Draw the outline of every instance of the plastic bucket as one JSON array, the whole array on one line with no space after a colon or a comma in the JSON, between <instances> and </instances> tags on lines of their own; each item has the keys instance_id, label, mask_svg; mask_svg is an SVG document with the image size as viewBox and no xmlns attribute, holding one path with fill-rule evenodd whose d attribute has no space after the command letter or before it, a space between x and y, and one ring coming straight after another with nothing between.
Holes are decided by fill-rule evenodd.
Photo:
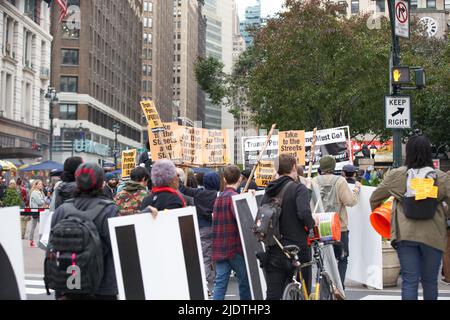
<instances>
[{"instance_id":1,"label":"plastic bucket","mask_svg":"<svg viewBox=\"0 0 450 320\"><path fill-rule=\"evenodd\" d=\"M341 237L341 226L340 221L339 214L335 212L329 212L327 213L318 213L313 216L315 220L319 230L320 240L323 241L340 241Z\"/></svg>"},{"instance_id":2,"label":"plastic bucket","mask_svg":"<svg viewBox=\"0 0 450 320\"><path fill-rule=\"evenodd\" d=\"M389 239L391 235L391 214L393 201L394 197L391 197L387 200L380 206L373 211L370 217L370 221L372 226L378 234L379 234L384 238Z\"/></svg>"}]
</instances>

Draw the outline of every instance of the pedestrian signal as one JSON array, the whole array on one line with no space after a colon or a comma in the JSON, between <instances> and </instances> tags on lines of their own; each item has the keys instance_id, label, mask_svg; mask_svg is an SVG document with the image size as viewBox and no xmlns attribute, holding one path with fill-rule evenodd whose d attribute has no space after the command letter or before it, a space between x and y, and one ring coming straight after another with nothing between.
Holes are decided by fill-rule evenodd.
<instances>
[{"instance_id":1,"label":"pedestrian signal","mask_svg":"<svg viewBox=\"0 0 450 320\"><path fill-rule=\"evenodd\" d=\"M403 84L408 83L411 81L410 76L410 68L408 67L393 67L392 70L391 75L392 73L392 83L395 84Z\"/></svg>"}]
</instances>

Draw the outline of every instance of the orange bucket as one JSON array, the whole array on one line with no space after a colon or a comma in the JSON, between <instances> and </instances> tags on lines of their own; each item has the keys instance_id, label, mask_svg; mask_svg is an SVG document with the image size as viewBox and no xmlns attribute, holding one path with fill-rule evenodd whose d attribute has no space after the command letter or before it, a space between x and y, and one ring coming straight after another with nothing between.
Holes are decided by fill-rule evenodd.
<instances>
[{"instance_id":1,"label":"orange bucket","mask_svg":"<svg viewBox=\"0 0 450 320\"><path fill-rule=\"evenodd\" d=\"M390 197L380 206L373 211L370 217L370 221L372 226L375 230L378 233L384 238L389 239L391 235L391 214L394 197Z\"/></svg>"},{"instance_id":2,"label":"orange bucket","mask_svg":"<svg viewBox=\"0 0 450 320\"><path fill-rule=\"evenodd\" d=\"M322 241L340 241L341 237L341 227L339 214L335 212L330 212L326 213L318 213L314 215L314 218L318 227L321 242Z\"/></svg>"}]
</instances>

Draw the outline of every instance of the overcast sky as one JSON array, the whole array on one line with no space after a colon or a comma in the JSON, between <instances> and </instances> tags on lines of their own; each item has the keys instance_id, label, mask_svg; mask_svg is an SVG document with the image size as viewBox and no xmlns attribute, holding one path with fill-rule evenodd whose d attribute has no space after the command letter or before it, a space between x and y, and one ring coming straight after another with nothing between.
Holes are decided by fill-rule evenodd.
<instances>
[{"instance_id":1,"label":"overcast sky","mask_svg":"<svg viewBox=\"0 0 450 320\"><path fill-rule=\"evenodd\" d=\"M281 9L284 2L284 0L263 0L261 1L262 11L262 17L265 17L269 15L272 15L277 12ZM245 19L245 8L248 6L256 5L257 1L255 0L236 0L236 1L238 8L239 16L241 20Z\"/></svg>"}]
</instances>

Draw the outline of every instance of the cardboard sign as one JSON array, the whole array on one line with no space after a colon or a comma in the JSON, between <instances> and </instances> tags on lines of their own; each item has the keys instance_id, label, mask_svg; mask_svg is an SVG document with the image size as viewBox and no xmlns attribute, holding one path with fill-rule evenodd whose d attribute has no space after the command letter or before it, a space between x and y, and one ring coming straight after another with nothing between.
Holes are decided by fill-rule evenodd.
<instances>
[{"instance_id":1,"label":"cardboard sign","mask_svg":"<svg viewBox=\"0 0 450 320\"><path fill-rule=\"evenodd\" d=\"M163 143L164 143L169 154L170 154L170 158L174 161L181 158L181 148L180 135L178 134L179 128L178 124L175 122L168 123L164 123L164 132L159 133L159 139L158 135L151 130L150 126L148 126L148 131L150 142L150 148L151 156L153 161L161 160L167 158L164 152Z\"/></svg>"},{"instance_id":2,"label":"cardboard sign","mask_svg":"<svg viewBox=\"0 0 450 320\"><path fill-rule=\"evenodd\" d=\"M181 159L182 163L192 165L202 165L203 155L202 151L204 130L206 129L181 126L180 125L181 143Z\"/></svg>"},{"instance_id":3,"label":"cardboard sign","mask_svg":"<svg viewBox=\"0 0 450 320\"><path fill-rule=\"evenodd\" d=\"M136 158L137 150L135 149L130 149L132 150L128 150L122 151L122 178L129 178L132 170L136 167Z\"/></svg>"},{"instance_id":4,"label":"cardboard sign","mask_svg":"<svg viewBox=\"0 0 450 320\"><path fill-rule=\"evenodd\" d=\"M148 123L148 124L153 132L164 131L164 127L162 123L156 108L153 101L147 100L149 101L141 101L141 106Z\"/></svg>"},{"instance_id":5,"label":"cardboard sign","mask_svg":"<svg viewBox=\"0 0 450 320\"><path fill-rule=\"evenodd\" d=\"M203 151L203 164L210 165L215 165L226 164L228 159L228 151L229 147L228 138L228 134L227 130L203 130L203 142L204 142L202 147Z\"/></svg>"},{"instance_id":6,"label":"cardboard sign","mask_svg":"<svg viewBox=\"0 0 450 320\"><path fill-rule=\"evenodd\" d=\"M281 156L281 154L289 154L293 155L296 159L298 164L305 165L305 131L285 131L283 132L279 132L278 145L278 152Z\"/></svg>"},{"instance_id":7,"label":"cardboard sign","mask_svg":"<svg viewBox=\"0 0 450 320\"><path fill-rule=\"evenodd\" d=\"M255 172L255 181L258 187L267 187L267 186L272 179L273 175L276 173L275 165L273 161L261 161Z\"/></svg>"}]
</instances>

